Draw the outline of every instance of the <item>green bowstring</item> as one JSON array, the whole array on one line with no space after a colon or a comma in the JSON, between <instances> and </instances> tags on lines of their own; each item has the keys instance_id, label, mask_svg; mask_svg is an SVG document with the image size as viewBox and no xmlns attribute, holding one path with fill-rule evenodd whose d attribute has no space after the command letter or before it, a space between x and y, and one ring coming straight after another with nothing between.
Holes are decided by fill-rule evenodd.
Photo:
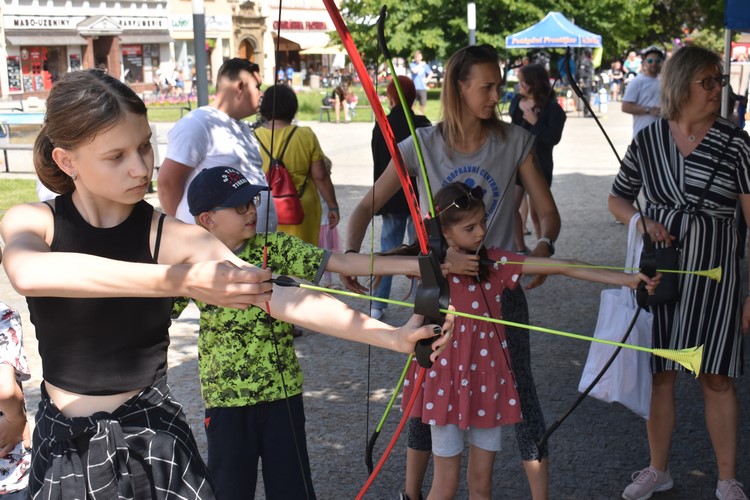
<instances>
[{"instance_id":1,"label":"green bowstring","mask_svg":"<svg viewBox=\"0 0 750 500\"><path fill-rule=\"evenodd\" d=\"M632 271L640 271L640 268L634 267L628 267L601 265L579 264L568 264L555 262L545 263L535 262L507 261L499 260L493 262L500 265L529 265L545 267L560 267L590 269L615 270ZM700 270L696 271L668 269L657 269L656 272L678 274L693 274L710 278L720 282L722 278L722 268L719 266L709 270Z\"/></svg>"},{"instance_id":2,"label":"green bowstring","mask_svg":"<svg viewBox=\"0 0 750 500\"><path fill-rule=\"evenodd\" d=\"M651 348L592 337L538 326L530 325L453 310L440 308L440 312L446 314L519 328L532 330L570 338L647 352L657 356L677 362L694 373L697 378L700 373L703 346L679 350ZM411 308L415 307L413 303L387 298L380 298L342 290L335 290L303 283L296 283L300 288L349 297L376 301Z\"/></svg>"}]
</instances>

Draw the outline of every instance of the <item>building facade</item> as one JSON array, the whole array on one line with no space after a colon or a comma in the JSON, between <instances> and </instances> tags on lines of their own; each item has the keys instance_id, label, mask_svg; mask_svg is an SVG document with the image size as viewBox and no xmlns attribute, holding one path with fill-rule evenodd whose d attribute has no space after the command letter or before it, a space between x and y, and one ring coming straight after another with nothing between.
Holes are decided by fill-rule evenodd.
<instances>
[{"instance_id":1,"label":"building facade","mask_svg":"<svg viewBox=\"0 0 750 500\"><path fill-rule=\"evenodd\" d=\"M195 75L192 0L3 0L0 31L0 94L3 98L17 99L30 96L45 97L56 80L69 71L99 67L128 83L139 93L158 91L161 81L179 77L185 82L187 91ZM282 6L282 17L279 23L279 0L246 1L214 0L205 2L207 75L210 82L214 82L219 66L228 57L244 57L259 64L264 81L273 82L277 59L281 68L291 65L299 79L311 68L331 62L320 50L328 44L328 32L335 29L320 0L287 0ZM278 31L280 35L278 55L276 49ZM302 54L312 48L313 54Z\"/></svg>"},{"instance_id":2,"label":"building facade","mask_svg":"<svg viewBox=\"0 0 750 500\"><path fill-rule=\"evenodd\" d=\"M0 92L5 97L38 95L44 97L57 79L64 73L78 69L99 67L107 70L111 74L132 84L137 91L152 87L156 70L170 58L170 37L166 0L121 1L55 0L4 0L2 14L2 45L0 49Z\"/></svg>"}]
</instances>

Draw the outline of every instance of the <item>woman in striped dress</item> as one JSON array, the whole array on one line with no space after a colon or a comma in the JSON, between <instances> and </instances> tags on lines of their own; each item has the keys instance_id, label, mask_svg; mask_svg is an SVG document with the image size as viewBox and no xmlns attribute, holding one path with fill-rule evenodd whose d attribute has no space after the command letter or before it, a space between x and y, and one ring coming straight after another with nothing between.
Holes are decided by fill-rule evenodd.
<instances>
[{"instance_id":1,"label":"woman in striped dress","mask_svg":"<svg viewBox=\"0 0 750 500\"><path fill-rule=\"evenodd\" d=\"M728 75L723 75L719 56L697 46L678 50L665 65L661 80L662 118L637 134L628 150L609 197L609 209L620 221L627 222L636 211L632 201L642 188L646 199L645 221L648 234L657 246L678 245L681 249L681 269L697 270L723 266L724 278L720 283L697 275L681 275L679 282L680 297L675 304L654 307L654 348L680 349L704 345L700 382L704 399L707 428L715 451L719 472L716 495L721 499L747 498L735 478L738 418L738 405L732 379L743 373L743 333L750 324L750 300L741 291L739 238L735 223L735 208L739 199L745 220L750 220L750 137L718 116L722 89L728 82ZM647 499L653 492L671 489L673 482L668 467L668 456L675 419L674 390L677 370L685 370L675 362L652 357L653 387L650 416L647 425L650 454L650 466L633 474L633 481L622 494L625 499ZM699 201L715 168L718 172L699 207Z\"/></svg>"}]
</instances>

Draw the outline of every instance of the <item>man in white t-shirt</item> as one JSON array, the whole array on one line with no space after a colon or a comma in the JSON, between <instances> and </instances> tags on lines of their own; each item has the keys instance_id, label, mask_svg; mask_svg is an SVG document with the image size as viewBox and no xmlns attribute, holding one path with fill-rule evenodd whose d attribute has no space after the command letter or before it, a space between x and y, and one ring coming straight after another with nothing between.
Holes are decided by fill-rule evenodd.
<instances>
[{"instance_id":1,"label":"man in white t-shirt","mask_svg":"<svg viewBox=\"0 0 750 500\"><path fill-rule=\"evenodd\" d=\"M249 125L244 119L257 113L262 95L260 88L262 83L258 65L241 58L233 58L224 62L218 72L216 97L210 105L200 107L179 120L169 132L166 157L159 170L157 184L159 200L163 211L189 223L194 223L194 218L188 210L187 197L187 188L194 178L205 168L224 166L236 168L254 185L267 185L262 168L262 159L257 141ZM274 204L268 201L268 191L263 191L258 206L257 230L261 232L268 230L275 231L277 222ZM266 228L266 212L268 208L268 228Z\"/></svg>"},{"instance_id":2,"label":"man in white t-shirt","mask_svg":"<svg viewBox=\"0 0 750 500\"><path fill-rule=\"evenodd\" d=\"M622 101L622 111L633 115L633 138L641 129L658 120L661 112L660 91L660 82L658 77L665 59L664 52L656 46L651 46L643 51L642 70L627 86Z\"/></svg>"}]
</instances>

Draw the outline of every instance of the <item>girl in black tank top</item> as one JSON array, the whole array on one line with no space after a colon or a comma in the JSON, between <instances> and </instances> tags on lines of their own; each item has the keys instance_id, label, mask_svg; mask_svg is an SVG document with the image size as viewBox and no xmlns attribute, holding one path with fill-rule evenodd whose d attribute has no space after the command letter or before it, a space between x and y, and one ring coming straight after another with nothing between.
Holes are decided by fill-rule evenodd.
<instances>
[{"instance_id":1,"label":"girl in black tank top","mask_svg":"<svg viewBox=\"0 0 750 500\"><path fill-rule=\"evenodd\" d=\"M20 205L7 211L0 226L0 234L6 243L3 264L11 284L26 297L39 340L44 381L34 434L30 494L46 498L88 498L96 491L97 498L215 498L204 463L179 403L171 397L165 376L171 297L186 296L223 307L270 307L279 319L324 332L409 354L419 339L435 338L436 325L393 327L377 322L330 297L302 290L276 289L271 296L271 272L244 263L209 232L154 213L153 208L143 200L152 180L154 161L146 106L128 86L100 70L68 72L55 85L48 96L45 122L35 142L34 163L38 177L47 188L60 194L51 206L40 203ZM238 78L259 78L257 67L242 59L230 59L219 69L220 89L232 106L244 106L243 86L230 84ZM451 319L442 324L443 335L432 344L437 356L450 340ZM285 306L287 301L304 299L292 309ZM330 318L350 318L346 326Z\"/></svg>"}]
</instances>

